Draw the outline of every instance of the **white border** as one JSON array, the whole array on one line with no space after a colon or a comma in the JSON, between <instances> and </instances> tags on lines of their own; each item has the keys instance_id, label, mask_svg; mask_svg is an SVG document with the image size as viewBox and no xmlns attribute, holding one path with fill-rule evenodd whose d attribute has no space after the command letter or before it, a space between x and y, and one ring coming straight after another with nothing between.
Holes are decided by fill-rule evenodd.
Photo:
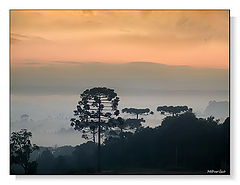
<instances>
[{"instance_id":1,"label":"white border","mask_svg":"<svg viewBox=\"0 0 240 185\"><path fill-rule=\"evenodd\" d=\"M240 84L239 57L240 50L239 45L240 41L237 33L240 33L239 24L240 24L239 20L240 6L237 0L210 0L201 0L197 1L189 0L172 0L162 1L146 0L142 1L138 0L88 0L84 1L78 0L20 0L2 0L0 6L0 24L1 64L0 68L1 82L1 121L1 137L0 166L1 184L34 184L38 185L43 183L60 185L70 181L71 182L77 181L78 183L95 184L115 184L130 183L145 184L147 183L156 184L156 183L185 185L190 184L216 183L219 185L224 184L234 184L239 183L239 177L240 173L239 168L239 155L240 157L239 147L240 127L240 121L237 108L239 104L239 99L240 89L238 84ZM231 132L232 140L231 145L232 149L231 160L232 175L227 177L225 176L23 176L10 176L9 173L9 121L9 9L230 9L231 17L233 17L231 28L232 43L231 44L231 128Z\"/></svg>"}]
</instances>

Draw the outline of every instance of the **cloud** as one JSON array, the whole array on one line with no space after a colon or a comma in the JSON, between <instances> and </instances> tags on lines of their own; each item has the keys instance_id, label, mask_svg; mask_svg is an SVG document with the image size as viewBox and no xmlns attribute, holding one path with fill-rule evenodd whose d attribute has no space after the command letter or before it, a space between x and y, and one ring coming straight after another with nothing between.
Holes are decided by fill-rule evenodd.
<instances>
[{"instance_id":1,"label":"cloud","mask_svg":"<svg viewBox=\"0 0 240 185\"><path fill-rule=\"evenodd\" d=\"M15 41L22 42L20 41L35 42L50 41L50 40L43 37L30 35L27 35L15 33L11 33L11 37L10 37L12 42L17 42Z\"/></svg>"},{"instance_id":2,"label":"cloud","mask_svg":"<svg viewBox=\"0 0 240 185\"><path fill-rule=\"evenodd\" d=\"M140 60L144 60L160 62L163 61L167 64L176 65L210 66L215 67L227 68L229 45L228 38L229 40L229 13L227 10L223 11L211 11L207 10L201 11L183 11L157 10L153 11L129 10L113 10L109 11L105 10L80 11L62 10L36 10L32 11L11 11L11 30L13 34L11 43L14 43L11 52L13 65L17 61L25 61L31 59L46 62L50 60L73 61L92 61L115 62L126 62Z\"/></svg>"},{"instance_id":3,"label":"cloud","mask_svg":"<svg viewBox=\"0 0 240 185\"><path fill-rule=\"evenodd\" d=\"M30 65L37 65L42 63L39 62L27 62L23 64Z\"/></svg>"},{"instance_id":4,"label":"cloud","mask_svg":"<svg viewBox=\"0 0 240 185\"><path fill-rule=\"evenodd\" d=\"M69 61L55 61L52 63L63 64L82 64L83 62Z\"/></svg>"},{"instance_id":5,"label":"cloud","mask_svg":"<svg viewBox=\"0 0 240 185\"><path fill-rule=\"evenodd\" d=\"M42 11L12 11L12 24L13 30L23 31L27 29L39 33L48 31L52 33L57 32L71 32L75 34L76 31L79 34L83 33L87 30L88 34L84 35L87 36L93 34L105 32L103 30L110 31L119 30L123 32L129 32L130 30L136 32L144 32L149 35L163 37L159 35L169 32L185 37L195 35L195 38L201 39L202 35L209 34L209 32L216 39L225 39L229 36L227 35L228 27L228 11L150 11L122 11L118 10L106 11L89 10L81 11L48 11L44 10Z\"/></svg>"}]
</instances>

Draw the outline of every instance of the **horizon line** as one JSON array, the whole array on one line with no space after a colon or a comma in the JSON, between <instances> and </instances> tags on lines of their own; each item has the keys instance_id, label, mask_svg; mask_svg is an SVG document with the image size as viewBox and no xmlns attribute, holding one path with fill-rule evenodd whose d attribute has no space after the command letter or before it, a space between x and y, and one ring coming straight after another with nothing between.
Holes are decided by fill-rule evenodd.
<instances>
[{"instance_id":1,"label":"horizon line","mask_svg":"<svg viewBox=\"0 0 240 185\"><path fill-rule=\"evenodd\" d=\"M110 62L92 61L80 61L56 60L52 60L54 61L50 61L50 63L40 62L42 61L32 62L24 62L15 64L11 64L11 62L10 61L10 66L11 68L18 67L43 67L54 66L68 65L72 65L91 64L102 64L113 65L117 65L136 64L140 64L155 65L159 65L169 67L186 67L195 68L214 69L218 69L229 70L230 64L226 67L215 67L203 66L187 65L183 64L175 65L171 65L164 63L148 61L137 61L123 62L117 61L119 62Z\"/></svg>"}]
</instances>

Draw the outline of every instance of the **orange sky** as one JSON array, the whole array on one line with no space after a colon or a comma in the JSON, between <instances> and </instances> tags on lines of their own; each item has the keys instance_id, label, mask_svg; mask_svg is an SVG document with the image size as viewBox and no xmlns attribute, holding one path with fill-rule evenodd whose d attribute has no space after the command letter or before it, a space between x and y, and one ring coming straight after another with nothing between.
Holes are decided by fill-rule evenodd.
<instances>
[{"instance_id":1,"label":"orange sky","mask_svg":"<svg viewBox=\"0 0 240 185\"><path fill-rule=\"evenodd\" d=\"M121 11L117 10L107 11L102 10L98 11L59 10L55 11L47 10L37 10L31 11L15 10L11 10L10 14L11 26L11 60L12 66L24 66L31 63L40 63L44 65L48 65L55 61L102 62L115 63L139 61L150 62L156 62L171 65L185 65L216 68L228 68L229 48L229 16L228 11L141 11Z\"/></svg>"}]
</instances>

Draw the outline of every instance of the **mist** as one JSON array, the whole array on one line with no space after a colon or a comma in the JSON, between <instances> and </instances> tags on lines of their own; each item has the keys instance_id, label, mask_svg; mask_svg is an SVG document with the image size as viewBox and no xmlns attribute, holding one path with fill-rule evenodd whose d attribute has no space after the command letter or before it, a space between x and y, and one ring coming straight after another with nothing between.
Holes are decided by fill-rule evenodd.
<instances>
[{"instance_id":1,"label":"mist","mask_svg":"<svg viewBox=\"0 0 240 185\"><path fill-rule=\"evenodd\" d=\"M77 145L87 141L81 138L80 132L73 130L70 125L70 119L79 99L79 96L85 89L100 86L105 86L114 89L120 98L119 109L120 110L126 107L149 108L156 113L145 118L146 122L142 125L146 126L155 127L160 125L163 117L156 110L157 106L162 105L186 105L193 108L193 112L197 115L205 117L204 112L210 101L228 101L229 92L228 91L228 69L198 68L186 66L170 66L156 63L144 62L136 62L121 64L111 64L96 62L91 63L55 61L50 65L46 65L42 66L37 63L30 63L23 67L13 67L11 70L11 130L17 130L21 128L26 128L33 132L33 142L41 146L68 145ZM224 120L228 114L228 110L224 115L220 114L216 114L219 119ZM23 114L29 115L28 121L20 119ZM130 117L129 115L121 114L125 118Z\"/></svg>"}]
</instances>

